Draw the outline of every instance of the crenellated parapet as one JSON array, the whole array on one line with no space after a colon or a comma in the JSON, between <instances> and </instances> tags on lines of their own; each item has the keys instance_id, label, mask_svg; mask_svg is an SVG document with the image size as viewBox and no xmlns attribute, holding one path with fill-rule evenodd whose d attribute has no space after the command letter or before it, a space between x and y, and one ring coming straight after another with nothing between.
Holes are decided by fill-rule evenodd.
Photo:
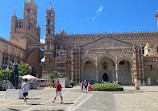
<instances>
[{"instance_id":1,"label":"crenellated parapet","mask_svg":"<svg viewBox=\"0 0 158 111\"><path fill-rule=\"evenodd\" d=\"M87 38L85 39L94 38L99 38L106 37L121 38L139 38L143 37L142 38L150 36L156 36L158 35L158 31L151 31L147 32L129 32L119 33L121 32L115 33L97 33L87 34L89 33L81 34L64 34L64 36L62 32L59 33L61 34L57 33L56 36L58 38L64 39L68 38L70 39L73 38L75 39L80 38Z\"/></svg>"},{"instance_id":2,"label":"crenellated parapet","mask_svg":"<svg viewBox=\"0 0 158 111\"><path fill-rule=\"evenodd\" d=\"M125 42L132 43L136 44L137 46L141 44L142 44L144 47L147 42L151 43L156 44L158 43L158 31L142 32L130 32L126 33L128 32L120 33L121 32L113 33L96 33L88 34L90 33L80 34L66 34L66 32L64 29L64 33L62 30L61 32L56 34L55 37L56 40L60 43L66 44L70 44L71 42L71 45L75 44L82 45L93 41L104 37L108 37L116 39L118 39Z\"/></svg>"}]
</instances>

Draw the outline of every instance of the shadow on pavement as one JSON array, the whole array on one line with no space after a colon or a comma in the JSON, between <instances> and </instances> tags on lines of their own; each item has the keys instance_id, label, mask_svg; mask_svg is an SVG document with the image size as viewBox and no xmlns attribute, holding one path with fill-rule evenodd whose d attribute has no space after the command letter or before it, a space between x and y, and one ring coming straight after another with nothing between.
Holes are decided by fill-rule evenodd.
<instances>
[{"instance_id":1,"label":"shadow on pavement","mask_svg":"<svg viewBox=\"0 0 158 111\"><path fill-rule=\"evenodd\" d=\"M35 111L66 111L64 110L32 110Z\"/></svg>"},{"instance_id":2,"label":"shadow on pavement","mask_svg":"<svg viewBox=\"0 0 158 111\"><path fill-rule=\"evenodd\" d=\"M7 108L11 111L21 111L16 109L11 108Z\"/></svg>"},{"instance_id":3,"label":"shadow on pavement","mask_svg":"<svg viewBox=\"0 0 158 111\"><path fill-rule=\"evenodd\" d=\"M26 99L33 100L38 100L42 98L28 98Z\"/></svg>"},{"instance_id":4,"label":"shadow on pavement","mask_svg":"<svg viewBox=\"0 0 158 111\"><path fill-rule=\"evenodd\" d=\"M43 104L27 104L30 105L45 105Z\"/></svg>"},{"instance_id":5,"label":"shadow on pavement","mask_svg":"<svg viewBox=\"0 0 158 111\"><path fill-rule=\"evenodd\" d=\"M68 103L61 103L64 104L75 104L72 102Z\"/></svg>"}]
</instances>

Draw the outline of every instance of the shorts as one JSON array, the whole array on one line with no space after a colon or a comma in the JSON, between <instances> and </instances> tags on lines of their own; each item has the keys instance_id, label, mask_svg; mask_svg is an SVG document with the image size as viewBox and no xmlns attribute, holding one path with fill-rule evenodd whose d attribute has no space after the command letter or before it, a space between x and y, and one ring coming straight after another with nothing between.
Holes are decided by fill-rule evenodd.
<instances>
[{"instance_id":1,"label":"shorts","mask_svg":"<svg viewBox=\"0 0 158 111\"><path fill-rule=\"evenodd\" d=\"M62 96L62 92L60 91L59 90L56 94L56 97L59 96L61 97Z\"/></svg>"},{"instance_id":2,"label":"shorts","mask_svg":"<svg viewBox=\"0 0 158 111\"><path fill-rule=\"evenodd\" d=\"M28 92L26 92L24 93L23 94L24 97L28 96Z\"/></svg>"}]
</instances>

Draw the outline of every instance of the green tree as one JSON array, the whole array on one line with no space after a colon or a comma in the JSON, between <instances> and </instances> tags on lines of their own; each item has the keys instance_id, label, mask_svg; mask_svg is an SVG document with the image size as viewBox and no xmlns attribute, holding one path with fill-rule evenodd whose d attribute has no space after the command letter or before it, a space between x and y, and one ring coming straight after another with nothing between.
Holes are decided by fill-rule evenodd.
<instances>
[{"instance_id":1,"label":"green tree","mask_svg":"<svg viewBox=\"0 0 158 111\"><path fill-rule=\"evenodd\" d=\"M0 70L0 80L9 80L11 76L12 72L11 70Z\"/></svg>"},{"instance_id":2,"label":"green tree","mask_svg":"<svg viewBox=\"0 0 158 111\"><path fill-rule=\"evenodd\" d=\"M59 77L59 75L57 71L52 71L54 72L50 74L50 77L52 81L55 77Z\"/></svg>"},{"instance_id":3,"label":"green tree","mask_svg":"<svg viewBox=\"0 0 158 111\"><path fill-rule=\"evenodd\" d=\"M19 65L18 63L18 71L20 76L24 76L25 75L30 74L31 70L31 68L28 64L24 63L20 63Z\"/></svg>"}]
</instances>

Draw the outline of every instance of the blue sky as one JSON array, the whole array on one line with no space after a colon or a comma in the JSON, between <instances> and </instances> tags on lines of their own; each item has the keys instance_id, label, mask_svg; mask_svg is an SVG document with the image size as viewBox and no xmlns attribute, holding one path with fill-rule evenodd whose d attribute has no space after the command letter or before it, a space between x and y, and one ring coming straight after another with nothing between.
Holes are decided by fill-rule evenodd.
<instances>
[{"instance_id":1,"label":"blue sky","mask_svg":"<svg viewBox=\"0 0 158 111\"><path fill-rule=\"evenodd\" d=\"M51 2L56 14L55 21L55 33L59 33L62 29L64 26L64 28L68 34L77 33L101 33L108 32L106 33L117 32L129 32L142 31L140 32L147 31L156 31L157 29L157 25L155 15L157 11L158 7L158 0L34 0L35 2L38 6L38 22L41 28L41 39L43 39L45 34L45 23L46 9L49 8ZM24 1L26 0L0 0L0 16L1 14L0 23L0 37L2 37L8 40L9 40L10 32L11 28L11 17L13 14L15 9L17 17L22 19L23 17L23 13ZM25 1L28 2L28 0Z\"/></svg>"}]
</instances>

